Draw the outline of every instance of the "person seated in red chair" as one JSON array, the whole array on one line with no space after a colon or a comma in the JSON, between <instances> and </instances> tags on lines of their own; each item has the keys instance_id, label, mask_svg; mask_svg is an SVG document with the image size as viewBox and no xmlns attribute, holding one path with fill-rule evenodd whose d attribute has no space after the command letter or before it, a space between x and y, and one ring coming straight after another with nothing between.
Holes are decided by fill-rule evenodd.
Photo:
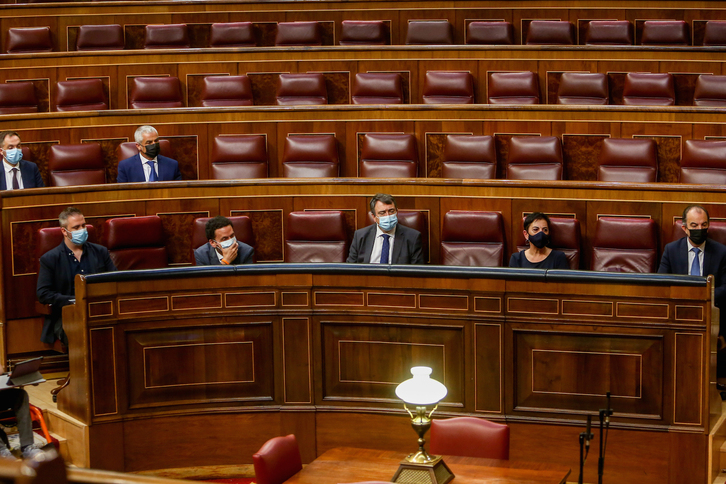
<instances>
[{"instance_id":1,"label":"person seated in red chair","mask_svg":"<svg viewBox=\"0 0 726 484\"><path fill-rule=\"evenodd\" d=\"M0 179L0 190L15 190L19 189L44 187L44 183L40 174L38 167L35 163L22 159L23 155L21 149L21 140L17 132L11 131L0 132L0 146L2 154L3 164L3 175Z\"/></svg>"},{"instance_id":2,"label":"person seated in red chair","mask_svg":"<svg viewBox=\"0 0 726 484\"><path fill-rule=\"evenodd\" d=\"M39 303L51 305L51 313L46 316L41 335L41 342L52 344L58 339L65 347L69 344L62 326L62 307L75 303L75 289L74 280L77 273L83 275L108 272L117 270L107 249L100 245L87 242L88 235L85 219L81 211L73 207L68 207L59 214L59 221L63 235L63 240L59 246L47 252L41 257L36 292Z\"/></svg>"},{"instance_id":3,"label":"person seated in red chair","mask_svg":"<svg viewBox=\"0 0 726 484\"><path fill-rule=\"evenodd\" d=\"M228 218L221 216L216 216L207 221L205 225L205 232L209 242L201 246L194 251L196 265L226 265L249 264L253 263L254 248L242 242L237 241L232 223Z\"/></svg>"},{"instance_id":4,"label":"person seated in red chair","mask_svg":"<svg viewBox=\"0 0 726 484\"><path fill-rule=\"evenodd\" d=\"M526 217L523 223L525 240L526 239L530 246L525 250L512 254L509 263L509 268L559 269L570 269L569 263L565 253L548 247L550 240L550 220L546 214L539 212L534 212Z\"/></svg>"},{"instance_id":5,"label":"person seated in red chair","mask_svg":"<svg viewBox=\"0 0 726 484\"><path fill-rule=\"evenodd\" d=\"M135 132L134 137L139 153L118 163L117 183L138 182L171 181L182 180L177 160L160 155L160 149L159 136L157 130L151 126L140 126Z\"/></svg>"},{"instance_id":6,"label":"person seated in red chair","mask_svg":"<svg viewBox=\"0 0 726 484\"><path fill-rule=\"evenodd\" d=\"M13 411L16 417L22 457L26 459L31 459L44 452L34 443L34 434L32 428L32 421L30 413L29 398L27 392L22 388L10 388L0 391L0 409L4 410L9 409ZM0 441L0 457L4 458L15 459L14 455L4 442ZM4 372L0 364L0 373Z\"/></svg>"}]
</instances>

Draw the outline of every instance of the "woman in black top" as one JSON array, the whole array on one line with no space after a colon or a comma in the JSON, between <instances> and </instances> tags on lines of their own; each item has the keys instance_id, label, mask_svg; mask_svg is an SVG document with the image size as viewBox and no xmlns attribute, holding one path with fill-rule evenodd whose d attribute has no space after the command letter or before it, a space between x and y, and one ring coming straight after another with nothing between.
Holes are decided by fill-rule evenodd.
<instances>
[{"instance_id":1,"label":"woman in black top","mask_svg":"<svg viewBox=\"0 0 726 484\"><path fill-rule=\"evenodd\" d=\"M524 221L524 233L525 239L529 242L529 246L526 250L513 254L510 259L509 267L543 269L570 269L567 257L563 252L552 249L548 247L550 230L549 229L550 222L548 217L544 213L538 212L534 212L526 217Z\"/></svg>"}]
</instances>

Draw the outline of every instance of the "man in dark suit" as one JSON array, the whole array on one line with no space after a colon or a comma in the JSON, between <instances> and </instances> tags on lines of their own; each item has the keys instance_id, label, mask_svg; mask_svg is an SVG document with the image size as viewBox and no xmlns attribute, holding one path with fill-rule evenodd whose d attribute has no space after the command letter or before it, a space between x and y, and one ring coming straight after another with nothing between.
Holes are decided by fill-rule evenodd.
<instances>
[{"instance_id":1,"label":"man in dark suit","mask_svg":"<svg viewBox=\"0 0 726 484\"><path fill-rule=\"evenodd\" d=\"M254 249L250 246L244 243L237 241L235 235L232 223L228 218L221 216L216 216L207 221L205 228L205 232L209 242L201 246L194 251L196 265L225 265L248 264L253 263Z\"/></svg>"},{"instance_id":2,"label":"man in dark suit","mask_svg":"<svg viewBox=\"0 0 726 484\"><path fill-rule=\"evenodd\" d=\"M40 174L38 167L35 163L22 159L21 142L20 138L17 132L11 131L0 132L0 145L3 161L3 175L0 179L0 190L9 190L31 188L44 187L44 183Z\"/></svg>"},{"instance_id":3,"label":"man in dark suit","mask_svg":"<svg viewBox=\"0 0 726 484\"><path fill-rule=\"evenodd\" d=\"M387 194L375 194L370 203L370 209L376 223L370 226L356 231L349 252L347 262L352 263L410 264L423 264L421 235L418 231L398 224L397 215L397 206L394 198Z\"/></svg>"},{"instance_id":4,"label":"man in dark suit","mask_svg":"<svg viewBox=\"0 0 726 484\"><path fill-rule=\"evenodd\" d=\"M69 207L59 214L59 218L63 239L59 246L47 252L41 257L36 292L40 304L51 304L51 314L46 316L40 340L51 345L57 339L67 346L68 341L62 326L62 307L75 302L75 290L74 281L77 274L94 274L117 270L106 248L100 245L87 242L88 233L84 216L77 208Z\"/></svg>"},{"instance_id":5,"label":"man in dark suit","mask_svg":"<svg viewBox=\"0 0 726 484\"><path fill-rule=\"evenodd\" d=\"M135 132L134 137L139 154L123 160L119 162L117 179L117 183L134 182L172 181L182 179L177 160L160 155L159 134L153 126L141 126Z\"/></svg>"}]
</instances>

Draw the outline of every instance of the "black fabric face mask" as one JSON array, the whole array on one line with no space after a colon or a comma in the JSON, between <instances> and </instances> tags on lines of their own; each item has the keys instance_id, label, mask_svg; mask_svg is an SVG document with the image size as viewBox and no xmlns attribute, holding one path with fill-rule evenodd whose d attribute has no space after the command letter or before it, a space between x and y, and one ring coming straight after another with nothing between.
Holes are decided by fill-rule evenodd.
<instances>
[{"instance_id":1,"label":"black fabric face mask","mask_svg":"<svg viewBox=\"0 0 726 484\"><path fill-rule=\"evenodd\" d=\"M703 229L689 229L689 238L693 244L697 246L702 244L706 240L708 233L708 229L707 228Z\"/></svg>"},{"instance_id":2,"label":"black fabric face mask","mask_svg":"<svg viewBox=\"0 0 726 484\"><path fill-rule=\"evenodd\" d=\"M155 144L146 145L145 152L145 154L149 157L153 159L153 158L157 157L160 151L160 144L158 143L153 143Z\"/></svg>"},{"instance_id":3,"label":"black fabric face mask","mask_svg":"<svg viewBox=\"0 0 726 484\"><path fill-rule=\"evenodd\" d=\"M529 242L536 247L541 249L545 247L549 243L549 239L548 235L541 231L536 234L529 237Z\"/></svg>"}]
</instances>

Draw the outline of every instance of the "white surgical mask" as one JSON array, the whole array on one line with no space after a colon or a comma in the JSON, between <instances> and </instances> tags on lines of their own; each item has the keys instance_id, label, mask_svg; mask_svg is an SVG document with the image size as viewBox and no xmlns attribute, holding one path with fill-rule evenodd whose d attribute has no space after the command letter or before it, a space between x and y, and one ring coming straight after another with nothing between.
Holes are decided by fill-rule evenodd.
<instances>
[{"instance_id":1,"label":"white surgical mask","mask_svg":"<svg viewBox=\"0 0 726 484\"><path fill-rule=\"evenodd\" d=\"M219 242L219 244L222 249L225 249L229 248L236 243L236 237L233 237L225 241Z\"/></svg>"}]
</instances>

